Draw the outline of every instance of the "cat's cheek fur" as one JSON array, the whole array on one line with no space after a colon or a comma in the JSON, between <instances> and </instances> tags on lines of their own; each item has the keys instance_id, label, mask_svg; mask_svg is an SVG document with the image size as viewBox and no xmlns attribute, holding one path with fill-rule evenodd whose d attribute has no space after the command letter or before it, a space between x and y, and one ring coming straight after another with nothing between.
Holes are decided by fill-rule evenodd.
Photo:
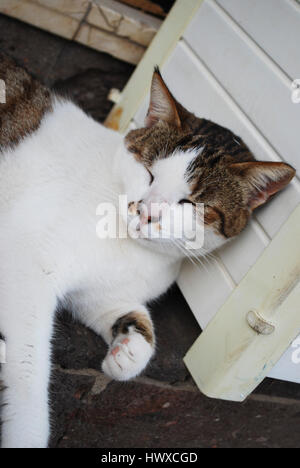
<instances>
[{"instance_id":1,"label":"cat's cheek fur","mask_svg":"<svg viewBox=\"0 0 300 468\"><path fill-rule=\"evenodd\" d=\"M121 177L122 193L127 195L128 204L129 203L142 200L149 187L150 179L149 174L144 165L139 162L134 158L133 153L128 152L125 148L121 147L119 148L120 156L118 159L119 168L116 168ZM127 213L121 213L126 217Z\"/></svg>"}]
</instances>

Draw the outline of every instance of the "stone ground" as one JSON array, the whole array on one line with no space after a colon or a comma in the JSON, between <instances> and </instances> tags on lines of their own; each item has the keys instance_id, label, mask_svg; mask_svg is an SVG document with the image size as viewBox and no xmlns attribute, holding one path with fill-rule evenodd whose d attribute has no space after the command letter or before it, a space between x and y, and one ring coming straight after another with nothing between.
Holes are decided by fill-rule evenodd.
<instances>
[{"instance_id":1,"label":"stone ground","mask_svg":"<svg viewBox=\"0 0 300 468\"><path fill-rule=\"evenodd\" d=\"M203 396L195 386L182 362L182 357L200 333L200 329L178 289L174 287L164 298L151 306L158 335L158 348L156 356L143 376L130 383L120 383L109 381L100 371L100 364L106 352L105 344L93 333L74 321L65 312L58 318L54 343L54 367L51 386L51 398L53 409L52 447L144 448L259 447L264 448L287 447L300 447L300 385L268 379L242 404L213 400ZM14 57L45 83L69 95L98 120L102 122L112 106L106 99L109 89L113 87L122 89L133 71L133 67L125 63L0 15L0 48Z\"/></svg>"}]
</instances>

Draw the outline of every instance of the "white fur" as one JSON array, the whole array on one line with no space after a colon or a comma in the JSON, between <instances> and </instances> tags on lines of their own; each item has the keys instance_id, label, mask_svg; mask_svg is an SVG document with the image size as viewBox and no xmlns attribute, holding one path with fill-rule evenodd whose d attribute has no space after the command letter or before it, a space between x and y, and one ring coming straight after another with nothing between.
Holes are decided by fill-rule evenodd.
<instances>
[{"instance_id":1,"label":"white fur","mask_svg":"<svg viewBox=\"0 0 300 468\"><path fill-rule=\"evenodd\" d=\"M1 376L7 389L3 391L2 428L2 447L46 447L49 435L48 408L48 386L50 370L50 347L55 309L61 303L71 308L78 319L104 337L109 345L112 341L111 327L118 318L132 311L149 315L144 304L162 294L175 280L179 271L181 255L176 249L168 251L148 248L131 238L101 240L96 235L96 209L100 202L109 201L116 203L116 195L126 192L130 198L138 201L149 187L149 174L123 147L122 137L98 124L70 102L56 101L53 112L44 118L38 131L25 139L14 149L6 151L0 158L0 329L6 340L6 363L2 367ZM141 335L131 330L129 349L123 349L117 360L121 366L112 361L111 347L103 365L104 370L114 378L121 380L133 377L143 370L154 351ZM175 158L172 175L176 176ZM182 197L185 189L182 185Z\"/></svg>"},{"instance_id":2,"label":"white fur","mask_svg":"<svg viewBox=\"0 0 300 468\"><path fill-rule=\"evenodd\" d=\"M202 151L197 150L185 151L187 152L178 151L166 158L157 160L153 165L151 169L154 177L154 181L149 190L149 197L155 200L171 203L175 203L182 199L187 198L190 193L190 188L185 175L189 165Z\"/></svg>"}]
</instances>

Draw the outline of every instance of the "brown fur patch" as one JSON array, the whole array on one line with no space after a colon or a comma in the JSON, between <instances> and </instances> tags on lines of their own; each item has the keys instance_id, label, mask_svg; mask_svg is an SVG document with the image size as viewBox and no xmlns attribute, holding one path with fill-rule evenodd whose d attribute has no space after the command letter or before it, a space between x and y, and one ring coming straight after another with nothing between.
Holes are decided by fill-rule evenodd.
<instances>
[{"instance_id":1,"label":"brown fur patch","mask_svg":"<svg viewBox=\"0 0 300 468\"><path fill-rule=\"evenodd\" d=\"M129 331L129 327L131 326L135 327L136 331L142 334L148 343L152 345L154 344L154 338L153 327L151 322L147 316L141 313L137 312L131 312L126 315L118 319L115 323L112 328L112 334L114 338L120 333L127 334Z\"/></svg>"},{"instance_id":2,"label":"brown fur patch","mask_svg":"<svg viewBox=\"0 0 300 468\"><path fill-rule=\"evenodd\" d=\"M16 65L12 59L1 53L0 54L0 79L5 82L6 90L6 104L0 104L0 150L5 147L18 143L21 139L35 131L39 126L43 116L46 112L51 110L51 98L50 91L33 78L22 68Z\"/></svg>"}]
</instances>

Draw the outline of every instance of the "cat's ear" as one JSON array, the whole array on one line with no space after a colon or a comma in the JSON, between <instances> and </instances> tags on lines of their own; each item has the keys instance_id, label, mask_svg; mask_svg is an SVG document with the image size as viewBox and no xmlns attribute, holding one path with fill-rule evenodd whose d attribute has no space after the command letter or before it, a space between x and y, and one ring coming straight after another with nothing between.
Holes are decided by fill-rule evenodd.
<instances>
[{"instance_id":1,"label":"cat's ear","mask_svg":"<svg viewBox=\"0 0 300 468\"><path fill-rule=\"evenodd\" d=\"M145 123L146 127L151 127L159 121L163 121L177 128L181 128L181 123L175 100L170 92L163 79L157 66L153 75L151 87L150 99L150 103Z\"/></svg>"},{"instance_id":2,"label":"cat's ear","mask_svg":"<svg viewBox=\"0 0 300 468\"><path fill-rule=\"evenodd\" d=\"M268 199L288 185L295 175L296 171L288 164L279 162L262 162L254 161L256 162L235 163L230 166L231 170L233 173L242 177L249 208L252 210L265 203Z\"/></svg>"}]
</instances>

